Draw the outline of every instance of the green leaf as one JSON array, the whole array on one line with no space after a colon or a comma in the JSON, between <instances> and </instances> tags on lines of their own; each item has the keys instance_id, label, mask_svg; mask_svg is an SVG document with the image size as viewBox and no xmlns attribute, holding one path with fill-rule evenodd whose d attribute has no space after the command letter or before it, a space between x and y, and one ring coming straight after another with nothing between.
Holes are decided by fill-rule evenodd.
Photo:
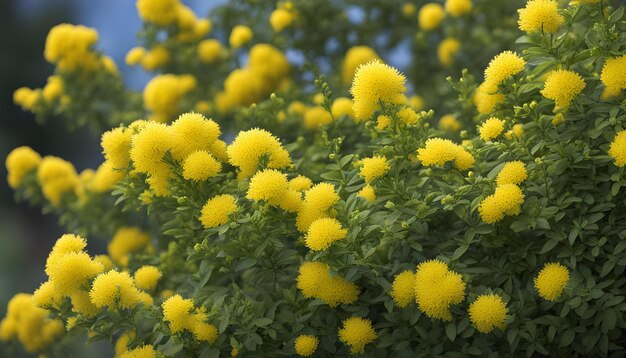
<instances>
[{"instance_id":1,"label":"green leaf","mask_svg":"<svg viewBox=\"0 0 626 358\"><path fill-rule=\"evenodd\" d=\"M449 340L453 342L455 340L456 334L456 325L453 323L449 323L446 327L445 332L446 330L446 334Z\"/></svg>"}]
</instances>

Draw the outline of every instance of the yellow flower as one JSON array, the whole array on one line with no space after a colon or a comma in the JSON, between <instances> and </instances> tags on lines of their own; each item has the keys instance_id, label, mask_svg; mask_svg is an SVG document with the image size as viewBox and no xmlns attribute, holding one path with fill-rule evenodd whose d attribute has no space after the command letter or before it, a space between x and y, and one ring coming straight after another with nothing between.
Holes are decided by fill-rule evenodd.
<instances>
[{"instance_id":1,"label":"yellow flower","mask_svg":"<svg viewBox=\"0 0 626 358\"><path fill-rule=\"evenodd\" d=\"M418 265L415 275L415 299L418 306L427 316L446 321L450 321L451 317L450 306L461 303L465 295L465 284L459 274L448 269L448 265L442 261L436 260L429 260Z\"/></svg>"},{"instance_id":2,"label":"yellow flower","mask_svg":"<svg viewBox=\"0 0 626 358\"><path fill-rule=\"evenodd\" d=\"M236 25L232 30L229 39L230 46L236 49L241 47L247 43L251 40L253 36L253 32L249 27L241 25Z\"/></svg>"},{"instance_id":3,"label":"yellow flower","mask_svg":"<svg viewBox=\"0 0 626 358\"><path fill-rule=\"evenodd\" d=\"M280 169L291 165L291 160L288 152L282 146L279 140L266 130L256 128L246 131L240 132L227 150L230 164L240 169L239 178L246 178L253 174L259 165L261 157L267 156L267 168Z\"/></svg>"},{"instance_id":4,"label":"yellow flower","mask_svg":"<svg viewBox=\"0 0 626 358\"><path fill-rule=\"evenodd\" d=\"M64 86L63 81L59 76L49 76L46 85L43 89L42 92L43 97L49 102L51 102L60 97L63 91Z\"/></svg>"},{"instance_id":5,"label":"yellow flower","mask_svg":"<svg viewBox=\"0 0 626 358\"><path fill-rule=\"evenodd\" d=\"M353 316L343 321L343 327L338 331L339 340L349 346L352 354L356 354L363 353L366 345L374 341L377 337L377 335L370 320L360 317Z\"/></svg>"},{"instance_id":6,"label":"yellow flower","mask_svg":"<svg viewBox=\"0 0 626 358\"><path fill-rule=\"evenodd\" d=\"M483 91L489 94L493 94L497 89L499 85L507 79L523 71L526 63L523 59L516 54L510 51L504 51L493 58L485 71L485 81L483 84Z\"/></svg>"},{"instance_id":7,"label":"yellow flower","mask_svg":"<svg viewBox=\"0 0 626 358\"><path fill-rule=\"evenodd\" d=\"M534 280L534 285L541 297L549 301L556 301L561 295L569 279L569 270L564 266L559 263L547 263L539 273L538 275Z\"/></svg>"},{"instance_id":8,"label":"yellow flower","mask_svg":"<svg viewBox=\"0 0 626 358\"><path fill-rule=\"evenodd\" d=\"M344 83L348 84L352 81L356 71L360 66L374 60L379 59L379 57L373 49L369 47L365 46L354 46L349 49L346 54L343 61L342 68L342 78Z\"/></svg>"},{"instance_id":9,"label":"yellow flower","mask_svg":"<svg viewBox=\"0 0 626 358\"><path fill-rule=\"evenodd\" d=\"M554 100L558 108L565 108L569 106L571 102L585 87L585 83L581 76L575 72L566 70L558 70L550 73L547 78L541 93L545 97Z\"/></svg>"},{"instance_id":10,"label":"yellow flower","mask_svg":"<svg viewBox=\"0 0 626 358\"><path fill-rule=\"evenodd\" d=\"M305 192L305 196L300 210L296 219L297 230L301 232L306 232L311 223L319 218L328 217L330 213L330 210L340 199L332 184L326 183L320 183Z\"/></svg>"},{"instance_id":11,"label":"yellow flower","mask_svg":"<svg viewBox=\"0 0 626 358\"><path fill-rule=\"evenodd\" d=\"M309 298L316 298L322 300L331 307L336 307L340 304L350 304L354 302L358 299L359 289L354 283L348 281L337 275L333 276L330 275L330 269L327 264L319 262L304 262L300 267L297 279L297 288L301 290L304 297Z\"/></svg>"},{"instance_id":12,"label":"yellow flower","mask_svg":"<svg viewBox=\"0 0 626 358\"><path fill-rule=\"evenodd\" d=\"M506 184L519 184L526 180L528 176L527 171L523 162L519 161L513 161L505 163L505 164L498 174L496 181L497 185L500 186Z\"/></svg>"},{"instance_id":13,"label":"yellow flower","mask_svg":"<svg viewBox=\"0 0 626 358\"><path fill-rule=\"evenodd\" d=\"M347 230L342 228L341 222L333 218L320 218L315 221L309 226L306 237L306 246L315 251L325 250L331 246L336 241L344 239L347 234Z\"/></svg>"},{"instance_id":14,"label":"yellow flower","mask_svg":"<svg viewBox=\"0 0 626 358\"><path fill-rule=\"evenodd\" d=\"M134 47L130 50L129 50L125 57L125 63L130 66L136 65L140 63L141 63L142 60L146 53L146 49L142 47Z\"/></svg>"},{"instance_id":15,"label":"yellow flower","mask_svg":"<svg viewBox=\"0 0 626 358\"><path fill-rule=\"evenodd\" d=\"M208 39L200 42L197 47L198 55L201 61L206 64L210 64L216 62L221 56L224 50L222 44L218 40L214 39Z\"/></svg>"},{"instance_id":16,"label":"yellow flower","mask_svg":"<svg viewBox=\"0 0 626 358\"><path fill-rule=\"evenodd\" d=\"M83 252L70 252L58 257L54 265L50 267L49 274L50 281L52 281L56 290L62 295L67 296L80 289L87 286L88 281L103 271L103 266L99 262L93 261L89 255Z\"/></svg>"},{"instance_id":17,"label":"yellow flower","mask_svg":"<svg viewBox=\"0 0 626 358\"><path fill-rule=\"evenodd\" d=\"M35 303L38 307L44 308L49 307L58 307L63 301L63 296L55 287L53 281L46 281L41 284L39 288L34 291L33 295L33 299Z\"/></svg>"},{"instance_id":18,"label":"yellow flower","mask_svg":"<svg viewBox=\"0 0 626 358\"><path fill-rule=\"evenodd\" d=\"M376 200L376 194L374 189L371 185L367 184L357 193L358 196L363 198L367 200L370 204Z\"/></svg>"},{"instance_id":19,"label":"yellow flower","mask_svg":"<svg viewBox=\"0 0 626 358\"><path fill-rule=\"evenodd\" d=\"M41 94L41 90L33 90L26 87L22 87L18 89L13 93L13 99L14 103L20 106L25 110L32 110L39 100Z\"/></svg>"},{"instance_id":20,"label":"yellow flower","mask_svg":"<svg viewBox=\"0 0 626 358\"><path fill-rule=\"evenodd\" d=\"M141 60L141 64L144 69L148 71L152 71L162 66L166 65L169 61L170 57L170 53L165 47L160 45L157 45L152 48L143 56Z\"/></svg>"},{"instance_id":21,"label":"yellow flower","mask_svg":"<svg viewBox=\"0 0 626 358\"><path fill-rule=\"evenodd\" d=\"M525 7L518 10L519 16L519 20L518 22L520 30L529 33L542 31L552 33L557 31L564 21L564 17L558 13L558 3L554 0L529 0Z\"/></svg>"},{"instance_id":22,"label":"yellow flower","mask_svg":"<svg viewBox=\"0 0 626 358\"><path fill-rule=\"evenodd\" d=\"M494 223L504 218L505 214L511 216L518 215L521 211L521 205L524 200L524 195L519 187L514 184L505 184L497 187L494 194L487 197L481 202L478 209L483 221L489 224Z\"/></svg>"},{"instance_id":23,"label":"yellow flower","mask_svg":"<svg viewBox=\"0 0 626 358\"><path fill-rule=\"evenodd\" d=\"M144 265L137 270L134 275L134 279L136 286L140 289L147 291L152 291L156 286L162 275L161 271L157 267L148 265Z\"/></svg>"},{"instance_id":24,"label":"yellow flower","mask_svg":"<svg viewBox=\"0 0 626 358\"><path fill-rule=\"evenodd\" d=\"M333 120L332 115L327 110L320 106L316 106L314 107L308 108L304 114L304 124L306 128L313 129L326 125L330 124Z\"/></svg>"},{"instance_id":25,"label":"yellow flower","mask_svg":"<svg viewBox=\"0 0 626 358\"><path fill-rule=\"evenodd\" d=\"M216 160L212 155L205 151L199 150L189 155L185 160L183 164L183 177L188 180L201 181L207 180L208 178L216 176L222 169L221 163Z\"/></svg>"},{"instance_id":26,"label":"yellow flower","mask_svg":"<svg viewBox=\"0 0 626 358\"><path fill-rule=\"evenodd\" d=\"M419 111L423 109L424 105L424 101L422 97L418 95L414 95L410 97L407 100L406 104L412 107L414 110Z\"/></svg>"},{"instance_id":27,"label":"yellow flower","mask_svg":"<svg viewBox=\"0 0 626 358\"><path fill-rule=\"evenodd\" d=\"M486 142L494 139L500 135L504 129L504 121L495 117L491 117L484 122L479 129L481 139Z\"/></svg>"},{"instance_id":28,"label":"yellow flower","mask_svg":"<svg viewBox=\"0 0 626 358\"><path fill-rule=\"evenodd\" d=\"M268 169L256 173L251 179L246 198L257 201L265 201L269 204L275 206L279 205L286 194L288 190L288 183L286 174L280 172L272 169Z\"/></svg>"},{"instance_id":29,"label":"yellow flower","mask_svg":"<svg viewBox=\"0 0 626 358\"><path fill-rule=\"evenodd\" d=\"M139 133L132 136L130 155L136 170L141 173L156 175L170 172L169 166L163 162L163 158L166 152L172 148L172 132L170 128L164 124L158 123L148 122Z\"/></svg>"},{"instance_id":30,"label":"yellow flower","mask_svg":"<svg viewBox=\"0 0 626 358\"><path fill-rule=\"evenodd\" d=\"M298 175L298 176L294 178L289 181L289 189L292 190L300 192L310 189L312 186L312 181L308 178L302 175Z\"/></svg>"},{"instance_id":31,"label":"yellow flower","mask_svg":"<svg viewBox=\"0 0 626 358\"><path fill-rule=\"evenodd\" d=\"M479 295L476 300L471 304L468 311L470 316L471 321L479 332L484 333L489 333L495 328L504 329L506 325L507 309L506 305L500 296L495 294Z\"/></svg>"},{"instance_id":32,"label":"yellow flower","mask_svg":"<svg viewBox=\"0 0 626 358\"><path fill-rule=\"evenodd\" d=\"M150 245L150 236L146 233L135 227L120 227L117 231L108 245L108 252L111 258L116 262L126 267L128 260L128 254L138 252Z\"/></svg>"},{"instance_id":33,"label":"yellow flower","mask_svg":"<svg viewBox=\"0 0 626 358\"><path fill-rule=\"evenodd\" d=\"M85 291L76 291L70 295L72 307L72 311L76 313L82 314L88 316L92 316L96 314L100 311L100 308L96 306L92 303L90 299L89 292Z\"/></svg>"},{"instance_id":34,"label":"yellow flower","mask_svg":"<svg viewBox=\"0 0 626 358\"><path fill-rule=\"evenodd\" d=\"M419 115L411 108L410 107L406 107L397 112L398 117L406 124L411 125L412 125L416 123L421 119Z\"/></svg>"},{"instance_id":35,"label":"yellow flower","mask_svg":"<svg viewBox=\"0 0 626 358\"><path fill-rule=\"evenodd\" d=\"M454 16L461 16L471 11L473 7L472 0L446 0L445 5L445 10L449 13Z\"/></svg>"},{"instance_id":36,"label":"yellow flower","mask_svg":"<svg viewBox=\"0 0 626 358\"><path fill-rule=\"evenodd\" d=\"M294 345L296 353L301 356L306 357L313 355L317 349L319 343L319 339L315 336L311 335L301 335L296 338Z\"/></svg>"},{"instance_id":37,"label":"yellow flower","mask_svg":"<svg viewBox=\"0 0 626 358\"><path fill-rule=\"evenodd\" d=\"M53 266L57 264L59 258L68 253L73 252L80 252L86 247L87 243L85 239L73 234L64 234L56 241L47 259L46 264L46 274L49 276Z\"/></svg>"},{"instance_id":38,"label":"yellow flower","mask_svg":"<svg viewBox=\"0 0 626 358\"><path fill-rule=\"evenodd\" d=\"M391 123L392 121L390 117L383 115L379 115L377 118L377 122L376 129L379 130L383 130L388 127Z\"/></svg>"},{"instance_id":39,"label":"yellow flower","mask_svg":"<svg viewBox=\"0 0 626 358\"><path fill-rule=\"evenodd\" d=\"M439 129L450 132L456 132L460 130L461 126L460 122L457 120L455 116L449 114L441 117L438 125Z\"/></svg>"},{"instance_id":40,"label":"yellow flower","mask_svg":"<svg viewBox=\"0 0 626 358\"><path fill-rule=\"evenodd\" d=\"M361 162L362 166L360 170L360 175L364 178L366 183L371 183L375 179L379 178L383 176L388 172L390 168L385 157L377 155L370 158L364 158Z\"/></svg>"},{"instance_id":41,"label":"yellow flower","mask_svg":"<svg viewBox=\"0 0 626 358\"><path fill-rule=\"evenodd\" d=\"M45 156L38 167L37 177L42 189L44 195L50 202L54 206L59 206L63 195L69 192L73 192L79 184L78 176L73 165L69 162L57 157L51 156Z\"/></svg>"},{"instance_id":42,"label":"yellow flower","mask_svg":"<svg viewBox=\"0 0 626 358\"><path fill-rule=\"evenodd\" d=\"M107 307L110 309L127 309L132 308L141 303L142 303L141 292L136 288L132 277L126 272L108 271L97 276L92 285L89 295L91 302L97 307Z\"/></svg>"},{"instance_id":43,"label":"yellow flower","mask_svg":"<svg viewBox=\"0 0 626 358\"><path fill-rule=\"evenodd\" d=\"M602 82L611 93L619 93L621 90L626 89L626 54L619 57L606 59L601 72L600 78Z\"/></svg>"},{"instance_id":44,"label":"yellow flower","mask_svg":"<svg viewBox=\"0 0 626 358\"><path fill-rule=\"evenodd\" d=\"M178 7L181 6L179 0L137 0L136 5L139 15L142 20L162 26L166 26L171 24L176 20Z\"/></svg>"},{"instance_id":45,"label":"yellow flower","mask_svg":"<svg viewBox=\"0 0 626 358\"><path fill-rule=\"evenodd\" d=\"M26 146L21 146L12 150L7 157L5 163L8 174L7 180L10 187L14 189L20 185L27 174L35 170L39 165L41 161L41 156L31 148Z\"/></svg>"},{"instance_id":46,"label":"yellow flower","mask_svg":"<svg viewBox=\"0 0 626 358\"><path fill-rule=\"evenodd\" d=\"M270 16L269 21L272 28L275 32L280 32L291 25L295 18L295 14L292 12L282 8L278 8L273 11Z\"/></svg>"},{"instance_id":47,"label":"yellow flower","mask_svg":"<svg viewBox=\"0 0 626 358\"><path fill-rule=\"evenodd\" d=\"M145 87L143 93L144 107L148 110L154 113L156 121L161 122L169 122L178 110L179 103L185 94L195 88L196 84L195 78L190 75L182 75L164 74L153 77Z\"/></svg>"},{"instance_id":48,"label":"yellow flower","mask_svg":"<svg viewBox=\"0 0 626 358\"><path fill-rule=\"evenodd\" d=\"M498 105L504 101L505 97L503 94L494 93L490 93L487 91L491 85L489 83L483 82L475 91L472 99L474 103L479 114L488 114L492 112Z\"/></svg>"},{"instance_id":49,"label":"yellow flower","mask_svg":"<svg viewBox=\"0 0 626 358\"><path fill-rule=\"evenodd\" d=\"M440 63L445 67L450 67L454 62L454 57L456 53L460 50L461 44L457 39L451 38L447 38L442 40L439 45L437 51L437 55Z\"/></svg>"},{"instance_id":50,"label":"yellow flower","mask_svg":"<svg viewBox=\"0 0 626 358\"><path fill-rule=\"evenodd\" d=\"M431 2L424 5L420 8L418 15L418 21L420 29L426 31L431 31L437 28L440 24L445 16L444 8L438 3Z\"/></svg>"},{"instance_id":51,"label":"yellow flower","mask_svg":"<svg viewBox=\"0 0 626 358\"><path fill-rule=\"evenodd\" d=\"M416 8L414 4L410 3L404 3L401 10L402 10L402 14L407 18L412 16L416 12Z\"/></svg>"},{"instance_id":52,"label":"yellow flower","mask_svg":"<svg viewBox=\"0 0 626 358\"><path fill-rule=\"evenodd\" d=\"M157 358L159 355L152 345L145 345L131 350L129 350L121 354L120 358Z\"/></svg>"},{"instance_id":53,"label":"yellow flower","mask_svg":"<svg viewBox=\"0 0 626 358\"><path fill-rule=\"evenodd\" d=\"M518 138L522 136L524 132L523 125L521 124L515 124L512 128L512 133L515 137L519 137Z\"/></svg>"},{"instance_id":54,"label":"yellow flower","mask_svg":"<svg viewBox=\"0 0 626 358\"><path fill-rule=\"evenodd\" d=\"M408 306L415 298L415 275L411 270L407 270L398 274L394 279L392 286L391 296L395 302L399 307L404 308Z\"/></svg>"},{"instance_id":55,"label":"yellow flower","mask_svg":"<svg viewBox=\"0 0 626 358\"><path fill-rule=\"evenodd\" d=\"M101 145L105 159L110 162L113 168L118 169L126 169L130 161L130 154L132 131L126 128L118 127L104 133L101 138Z\"/></svg>"},{"instance_id":56,"label":"yellow flower","mask_svg":"<svg viewBox=\"0 0 626 358\"><path fill-rule=\"evenodd\" d=\"M95 53L91 52L91 49L98 40L98 34L96 30L82 25L60 24L53 27L50 31L46 39L44 54L45 59L50 63L57 64L60 69L64 71L74 71L79 69L88 71L96 69L101 66Z\"/></svg>"},{"instance_id":57,"label":"yellow flower","mask_svg":"<svg viewBox=\"0 0 626 358\"><path fill-rule=\"evenodd\" d=\"M564 117L563 113L558 113L552 118L551 123L552 125L556 126L564 122L565 122L565 115Z\"/></svg>"},{"instance_id":58,"label":"yellow flower","mask_svg":"<svg viewBox=\"0 0 626 358\"><path fill-rule=\"evenodd\" d=\"M166 321L170 323L168 325L172 334L185 330L189 325L190 317L190 313L194 308L194 304L192 300L183 298L178 294L168 298L162 305L164 319Z\"/></svg>"},{"instance_id":59,"label":"yellow flower","mask_svg":"<svg viewBox=\"0 0 626 358\"><path fill-rule=\"evenodd\" d=\"M417 159L425 166L433 166L431 165L441 166L445 165L448 161L453 161L456 168L460 170L466 170L470 168L474 165L474 157L461 146L454 143L448 139L436 138L432 138L427 140L424 148L418 149L418 154Z\"/></svg>"},{"instance_id":60,"label":"yellow flower","mask_svg":"<svg viewBox=\"0 0 626 358\"><path fill-rule=\"evenodd\" d=\"M229 215L235 212L238 208L235 196L224 194L222 195L218 195L208 200L202 209L199 219L203 226L208 229L216 227L226 223L229 221Z\"/></svg>"},{"instance_id":61,"label":"yellow flower","mask_svg":"<svg viewBox=\"0 0 626 358\"><path fill-rule=\"evenodd\" d=\"M353 108L354 103L351 99L344 97L338 97L333 103L331 108L331 112L334 118L337 119L344 116L355 119L355 114Z\"/></svg>"},{"instance_id":62,"label":"yellow flower","mask_svg":"<svg viewBox=\"0 0 626 358\"><path fill-rule=\"evenodd\" d=\"M404 100L403 95L406 90L405 84L406 80L405 76L396 69L383 63L377 59L359 67L355 73L353 82L350 91L354 99L354 109L357 120L368 120L381 102L386 102L399 104Z\"/></svg>"},{"instance_id":63,"label":"yellow flower","mask_svg":"<svg viewBox=\"0 0 626 358\"><path fill-rule=\"evenodd\" d=\"M263 82L267 82L264 86L264 93L268 94L282 82L284 78L288 76L291 67L285 55L280 50L273 46L268 44L256 44L250 49L248 61L248 69L261 78Z\"/></svg>"},{"instance_id":64,"label":"yellow flower","mask_svg":"<svg viewBox=\"0 0 626 358\"><path fill-rule=\"evenodd\" d=\"M610 156L614 159L615 165L619 167L623 167L626 163L626 130L619 131L611 143L608 152L609 156Z\"/></svg>"},{"instance_id":65,"label":"yellow flower","mask_svg":"<svg viewBox=\"0 0 626 358\"><path fill-rule=\"evenodd\" d=\"M219 125L213 120L205 118L202 114L192 112L180 115L178 119L171 124L172 140L172 154L175 159L180 160L199 150L210 150L210 145L216 141L221 133Z\"/></svg>"}]
</instances>

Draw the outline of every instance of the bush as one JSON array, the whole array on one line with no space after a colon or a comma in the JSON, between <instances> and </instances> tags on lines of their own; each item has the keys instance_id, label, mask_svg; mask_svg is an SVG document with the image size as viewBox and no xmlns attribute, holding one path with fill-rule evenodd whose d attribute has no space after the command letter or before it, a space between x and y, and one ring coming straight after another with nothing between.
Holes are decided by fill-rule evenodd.
<instances>
[{"instance_id":1,"label":"bush","mask_svg":"<svg viewBox=\"0 0 626 358\"><path fill-rule=\"evenodd\" d=\"M27 352L60 356L66 338L86 332L90 340L113 341L118 356L319 356L361 354L380 357L447 356L619 355L625 346L626 278L625 202L626 124L626 39L625 6L606 0L582 0L566 5L551 1L450 0L417 4L394 1L282 1L276 4L240 0L216 7L207 18L199 18L177 0L137 0L138 13L145 23L139 35L140 46L130 51L125 61L157 74L139 94L125 88L113 61L97 50L97 31L64 23L50 30L44 56L57 67L44 89L18 89L14 101L41 118L62 118L70 128L87 125L102 134L103 164L95 170L76 171L70 162L20 146L5 161L16 197L56 214L69 233L58 239L46 263L47 280L33 293L14 296L0 325L0 340L19 341ZM109 240L108 255L89 256L85 238ZM394 52L410 59L403 74L388 64Z\"/></svg>"}]
</instances>

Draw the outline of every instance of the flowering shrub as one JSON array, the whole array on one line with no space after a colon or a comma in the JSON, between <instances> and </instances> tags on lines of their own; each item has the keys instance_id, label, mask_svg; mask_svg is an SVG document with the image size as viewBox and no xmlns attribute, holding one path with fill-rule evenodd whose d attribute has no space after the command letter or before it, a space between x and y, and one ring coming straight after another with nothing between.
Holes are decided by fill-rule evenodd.
<instances>
[{"instance_id":1,"label":"flowering shrub","mask_svg":"<svg viewBox=\"0 0 626 358\"><path fill-rule=\"evenodd\" d=\"M19 293L8 303L7 316L0 322L0 341L17 342L28 352L62 356L63 338L86 333L90 340L109 340L120 357L193 356L381 356L607 355L625 350L626 308L626 219L624 166L626 162L626 36L625 7L608 0L552 1L449 0L428 2L372 1L330 1L232 2L214 9L208 18L199 17L178 0L137 0L137 9L144 23L139 46L127 53L126 62L156 73L141 94L125 89L114 62L98 51L96 30L62 23L50 31L44 55L57 68L43 89L17 89L14 102L43 119L56 115L72 127L88 125L101 135L102 165L78 173L71 162L24 147L16 148L7 158L8 182L18 198L58 215L68 233L57 240L46 263L47 280L31 294ZM411 60L402 72L388 64L394 48ZM108 240L108 254L94 256L85 249L92 240Z\"/></svg>"}]
</instances>

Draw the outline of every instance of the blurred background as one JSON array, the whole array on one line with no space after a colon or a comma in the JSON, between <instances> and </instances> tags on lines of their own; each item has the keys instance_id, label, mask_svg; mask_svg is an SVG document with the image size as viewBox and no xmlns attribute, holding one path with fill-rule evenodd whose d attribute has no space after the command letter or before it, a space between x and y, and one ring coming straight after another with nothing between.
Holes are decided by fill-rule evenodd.
<instances>
[{"instance_id":1,"label":"blurred background","mask_svg":"<svg viewBox=\"0 0 626 358\"><path fill-rule=\"evenodd\" d=\"M0 0L0 159L2 163L0 171L0 317L5 317L7 301L17 292L31 292L45 280L44 266L46 258L55 240L64 232L57 224L57 217L53 215L44 215L39 208L30 207L25 203L16 203L6 180L7 173L4 164L7 154L15 147L25 145L31 147L42 155L56 155L72 162L78 171L98 165L100 158L99 133L90 132L87 128L69 133L61 123L53 118L42 124L36 123L33 113L23 111L12 103L13 91L20 87L42 87L55 68L43 59L43 50L47 34L50 28L60 23L82 24L97 29L100 35L98 47L115 60L127 85L132 89L141 90L150 77L138 67L132 68L124 65L124 56L136 43L135 37L128 35L137 33L142 26L135 9L135 1L129 0ZM83 339L77 341L72 348L71 356L112 357L111 345L105 342L86 346ZM209 9L225 1L185 0L185 4L192 8L198 15L207 15ZM104 243L90 243L89 250L93 255L105 251Z\"/></svg>"}]
</instances>

